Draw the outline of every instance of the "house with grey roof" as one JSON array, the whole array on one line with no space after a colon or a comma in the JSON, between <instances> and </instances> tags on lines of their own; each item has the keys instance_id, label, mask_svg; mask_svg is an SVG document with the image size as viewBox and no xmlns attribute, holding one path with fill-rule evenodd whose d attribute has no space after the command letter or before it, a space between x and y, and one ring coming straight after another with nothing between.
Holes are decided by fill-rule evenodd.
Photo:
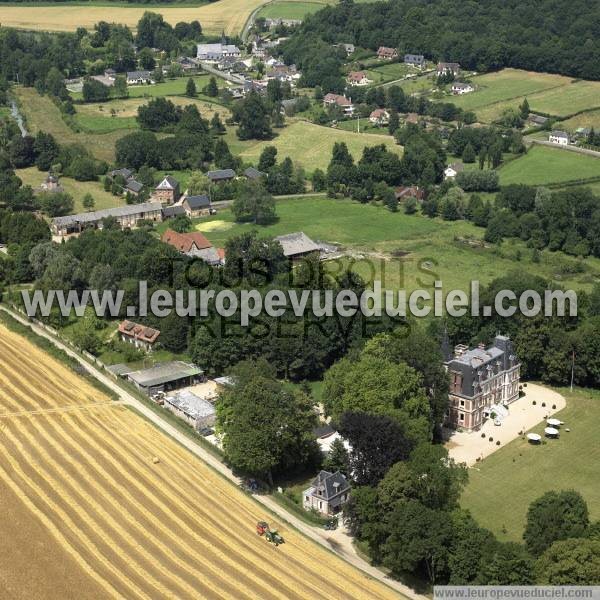
<instances>
[{"instance_id":1,"label":"house with grey roof","mask_svg":"<svg viewBox=\"0 0 600 600\"><path fill-rule=\"evenodd\" d=\"M496 406L505 408L519 398L520 362L516 355L513 343L507 336L497 335L489 347L482 343L475 349L461 344L456 346L452 355L448 345L443 348L445 355L445 366L450 378L449 406L446 415L446 425L455 428L459 428L470 431L479 429L487 418L491 417Z\"/></svg>"},{"instance_id":2,"label":"house with grey roof","mask_svg":"<svg viewBox=\"0 0 600 600\"><path fill-rule=\"evenodd\" d=\"M162 209L162 215L164 220L186 214L186 211L183 205L179 204L175 205L167 206Z\"/></svg>"},{"instance_id":3,"label":"house with grey roof","mask_svg":"<svg viewBox=\"0 0 600 600\"><path fill-rule=\"evenodd\" d=\"M555 130L550 132L549 137L549 141L556 144L561 145L568 145L570 141L570 137L568 133L564 131L559 130Z\"/></svg>"},{"instance_id":4,"label":"house with grey roof","mask_svg":"<svg viewBox=\"0 0 600 600\"><path fill-rule=\"evenodd\" d=\"M154 83L151 72L147 70L139 70L137 71L131 71L126 73L126 80L128 85L137 85Z\"/></svg>"},{"instance_id":5,"label":"house with grey roof","mask_svg":"<svg viewBox=\"0 0 600 600\"><path fill-rule=\"evenodd\" d=\"M211 183L220 183L228 181L235 179L236 175L235 171L232 169L221 169L219 170L213 170L207 172L207 176Z\"/></svg>"},{"instance_id":6,"label":"house with grey roof","mask_svg":"<svg viewBox=\"0 0 600 600\"><path fill-rule=\"evenodd\" d=\"M246 178L252 180L257 180L261 178L266 176L266 173L263 172L253 167L248 167L243 173Z\"/></svg>"},{"instance_id":7,"label":"house with grey roof","mask_svg":"<svg viewBox=\"0 0 600 600\"><path fill-rule=\"evenodd\" d=\"M187 216L191 218L211 214L211 202L209 196L205 194L201 194L199 195L190 195L185 197L182 203L182 206Z\"/></svg>"},{"instance_id":8,"label":"house with grey roof","mask_svg":"<svg viewBox=\"0 0 600 600\"><path fill-rule=\"evenodd\" d=\"M61 238L71 235L76 235L87 229L102 229L103 220L107 218L115 218L120 228L136 228L140 220L154 221L158 222L162 221L162 208L160 202L147 202L136 204L58 217L52 218L51 229L53 235Z\"/></svg>"},{"instance_id":9,"label":"house with grey roof","mask_svg":"<svg viewBox=\"0 0 600 600\"><path fill-rule=\"evenodd\" d=\"M323 470L321 470L308 489L304 490L303 495L303 507L307 510L315 510L324 515L332 516L341 512L344 503L348 500L351 488L345 476L339 471L333 473Z\"/></svg>"},{"instance_id":10,"label":"house with grey roof","mask_svg":"<svg viewBox=\"0 0 600 600\"><path fill-rule=\"evenodd\" d=\"M200 60L211 61L215 62L227 57L241 57L241 50L235 45L219 43L210 43L208 44L197 44L197 58Z\"/></svg>"},{"instance_id":11,"label":"house with grey roof","mask_svg":"<svg viewBox=\"0 0 600 600\"><path fill-rule=\"evenodd\" d=\"M125 189L125 193L129 193L129 194L137 197L140 194L144 187L144 185L133 178L131 178L126 182Z\"/></svg>"},{"instance_id":12,"label":"house with grey roof","mask_svg":"<svg viewBox=\"0 0 600 600\"><path fill-rule=\"evenodd\" d=\"M303 232L295 232L289 234L278 236L273 239L278 242L279 242L283 250L284 256L293 260L305 256L314 252L320 252L320 247Z\"/></svg>"},{"instance_id":13,"label":"house with grey roof","mask_svg":"<svg viewBox=\"0 0 600 600\"><path fill-rule=\"evenodd\" d=\"M411 66L419 68L424 68L426 63L424 55L418 54L404 54L404 63Z\"/></svg>"},{"instance_id":14,"label":"house with grey roof","mask_svg":"<svg viewBox=\"0 0 600 600\"><path fill-rule=\"evenodd\" d=\"M158 392L166 392L188 386L203 380L203 370L193 364L186 363L182 361L161 362L149 368L136 371L127 374L127 379L137 387L141 391L148 395L152 395Z\"/></svg>"}]
</instances>

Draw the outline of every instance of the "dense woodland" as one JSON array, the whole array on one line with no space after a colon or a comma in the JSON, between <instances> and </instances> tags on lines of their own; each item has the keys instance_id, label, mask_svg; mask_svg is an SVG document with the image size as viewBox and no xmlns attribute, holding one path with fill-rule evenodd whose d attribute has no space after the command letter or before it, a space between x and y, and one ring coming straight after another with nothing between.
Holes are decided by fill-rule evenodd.
<instances>
[{"instance_id":1,"label":"dense woodland","mask_svg":"<svg viewBox=\"0 0 600 600\"><path fill-rule=\"evenodd\" d=\"M516 0L490 0L486 2L465 2L461 0L395 0L384 2L355 4L350 0L345 0L338 5L327 7L306 19L299 29L283 47L286 60L297 63L309 78L325 87L338 76L342 57L323 49L333 43L351 43L374 51L381 45L398 48L400 53L420 53L435 61L459 62L463 68L484 71L509 67L561 74L588 79L600 79L600 48L597 43L597 24L600 20L600 6L587 1L539 0L531 2Z\"/></svg>"}]
</instances>

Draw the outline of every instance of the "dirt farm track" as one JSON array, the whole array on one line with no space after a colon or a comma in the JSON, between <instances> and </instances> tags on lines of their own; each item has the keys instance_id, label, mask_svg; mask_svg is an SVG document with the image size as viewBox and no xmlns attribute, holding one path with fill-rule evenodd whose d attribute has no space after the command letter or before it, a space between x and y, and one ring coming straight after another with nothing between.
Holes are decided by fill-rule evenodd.
<instances>
[{"instance_id":1,"label":"dirt farm track","mask_svg":"<svg viewBox=\"0 0 600 600\"><path fill-rule=\"evenodd\" d=\"M398 598L394 592L368 577L267 514L257 504L182 447L126 407L113 402L67 368L24 339L0 326L0 556L0 597L4 599L194 598L269 599L315 598L360 599ZM255 521L265 519L277 526L287 542L277 549L255 534Z\"/></svg>"}]
</instances>

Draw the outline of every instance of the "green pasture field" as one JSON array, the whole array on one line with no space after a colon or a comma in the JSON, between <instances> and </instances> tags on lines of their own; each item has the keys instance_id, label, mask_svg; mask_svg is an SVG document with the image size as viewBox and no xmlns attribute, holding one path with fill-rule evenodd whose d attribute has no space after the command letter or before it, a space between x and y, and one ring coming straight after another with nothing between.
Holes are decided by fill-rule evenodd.
<instances>
[{"instance_id":1,"label":"green pasture field","mask_svg":"<svg viewBox=\"0 0 600 600\"><path fill-rule=\"evenodd\" d=\"M499 170L501 186L516 183L532 185L542 185L555 184L575 180L600 177L600 158L576 153L572 151L537 145L533 145L526 154L521 157L509 162Z\"/></svg>"},{"instance_id":2,"label":"green pasture field","mask_svg":"<svg viewBox=\"0 0 600 600\"><path fill-rule=\"evenodd\" d=\"M473 93L452 97L452 102L464 109L475 111L480 121L489 122L499 118L507 108L516 108L527 98L531 110L560 117L567 116L589 109L600 107L600 82L577 80L559 75L531 72L514 69L505 69L498 72L473 77L471 81L477 87Z\"/></svg>"},{"instance_id":3,"label":"green pasture field","mask_svg":"<svg viewBox=\"0 0 600 600\"><path fill-rule=\"evenodd\" d=\"M532 261L532 251L517 239L506 242L499 248L480 243L485 230L463 221L449 222L417 215L407 215L401 210L394 213L379 205L357 203L348 199L331 199L324 197L301 197L276 200L278 222L267 226L236 223L230 209L220 209L216 215L193 221L195 229L201 231L215 246L222 247L229 238L255 229L260 236L275 236L302 230L314 240L341 244L347 255L341 262L335 261L324 264L334 272L351 262L355 271L369 281L380 279L384 288L393 289L433 288L433 280L441 279L445 290L458 289L469 290L471 280L478 280L484 284L502 275L518 270L540 275L576 290L590 290L594 282L600 279L600 259L591 258L585 259L583 272L573 276L574 266L579 260L561 254L541 251L539 264ZM169 223L162 223L159 232L167 227Z\"/></svg>"},{"instance_id":4,"label":"green pasture field","mask_svg":"<svg viewBox=\"0 0 600 600\"><path fill-rule=\"evenodd\" d=\"M95 205L93 210L97 210L121 206L125 204L124 198L119 196L114 196L109 192L105 191L100 181L81 182L67 177L60 177L60 183L66 192L72 196L74 200L74 213L83 212L86 210L82 205L83 196L88 193L92 195L95 201ZM16 170L17 176L22 180L24 185L29 185L33 188L39 187L46 177L46 172L41 172L35 167L29 168Z\"/></svg>"},{"instance_id":5,"label":"green pasture field","mask_svg":"<svg viewBox=\"0 0 600 600\"><path fill-rule=\"evenodd\" d=\"M138 129L138 124L136 118L138 107L147 103L148 98L135 98L111 100L104 103L94 103L77 105L76 109L75 122L86 131L97 133L102 133L124 129ZM184 96L172 96L167 98L176 105L181 106L195 104L203 117L210 120L217 112L224 122L230 114L229 109L213 102Z\"/></svg>"},{"instance_id":6,"label":"green pasture field","mask_svg":"<svg viewBox=\"0 0 600 600\"><path fill-rule=\"evenodd\" d=\"M113 131L104 134L75 132L66 124L57 106L46 96L42 96L33 88L15 87L15 94L19 102L20 109L26 120L28 130L34 135L40 130L52 134L60 144L81 144L97 158L110 162L114 162L114 152L115 142L127 132L123 130Z\"/></svg>"},{"instance_id":7,"label":"green pasture field","mask_svg":"<svg viewBox=\"0 0 600 600\"><path fill-rule=\"evenodd\" d=\"M265 18L302 19L307 15L316 12L326 6L327 2L310 1L276 0L265 5L257 14L257 18Z\"/></svg>"},{"instance_id":8,"label":"green pasture field","mask_svg":"<svg viewBox=\"0 0 600 600\"><path fill-rule=\"evenodd\" d=\"M470 510L480 525L491 530L502 540L521 541L529 504L547 491L573 489L581 493L587 503L592 521L600 518L600 480L597 475L597 468L600 461L600 445L598 441L598 422L600 418L600 393L595 390L577 388L571 393L567 387L556 390L567 398L567 406L554 416L564 422L571 432L562 432L560 438L534 447L524 439L518 438L485 459L469 471L469 482L462 496L461 505ZM543 435L544 423L530 430Z\"/></svg>"},{"instance_id":9,"label":"green pasture field","mask_svg":"<svg viewBox=\"0 0 600 600\"><path fill-rule=\"evenodd\" d=\"M289 121L288 125L282 129L275 130L276 136L273 140L263 141L239 141L235 135L234 128L230 128L226 137L231 150L236 155L240 155L244 161L257 163L263 149L267 146L274 145L278 150L279 161L288 156L297 164L301 166L308 172L312 172L317 168L326 169L330 161L333 146L335 142L345 142L355 159L361 158L363 147L384 143L390 150L402 154L402 147L396 144L391 136L367 133L359 135L351 132L318 125L303 121Z\"/></svg>"}]
</instances>

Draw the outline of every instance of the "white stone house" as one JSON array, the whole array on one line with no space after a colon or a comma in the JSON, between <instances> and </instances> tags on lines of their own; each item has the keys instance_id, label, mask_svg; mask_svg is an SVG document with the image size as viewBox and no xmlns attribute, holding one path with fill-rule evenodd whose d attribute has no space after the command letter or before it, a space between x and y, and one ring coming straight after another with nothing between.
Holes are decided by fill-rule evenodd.
<instances>
[{"instance_id":1,"label":"white stone house","mask_svg":"<svg viewBox=\"0 0 600 600\"><path fill-rule=\"evenodd\" d=\"M570 139L568 133L561 131L552 131L549 135L549 141L556 144L565 146L569 144Z\"/></svg>"},{"instance_id":2,"label":"white stone house","mask_svg":"<svg viewBox=\"0 0 600 600\"><path fill-rule=\"evenodd\" d=\"M351 488L346 478L342 473L338 471L334 473L322 470L313 481L311 487L307 489L303 492L303 507L307 510L315 510L324 515L332 516L338 514L342 509L344 503L348 500Z\"/></svg>"}]
</instances>

